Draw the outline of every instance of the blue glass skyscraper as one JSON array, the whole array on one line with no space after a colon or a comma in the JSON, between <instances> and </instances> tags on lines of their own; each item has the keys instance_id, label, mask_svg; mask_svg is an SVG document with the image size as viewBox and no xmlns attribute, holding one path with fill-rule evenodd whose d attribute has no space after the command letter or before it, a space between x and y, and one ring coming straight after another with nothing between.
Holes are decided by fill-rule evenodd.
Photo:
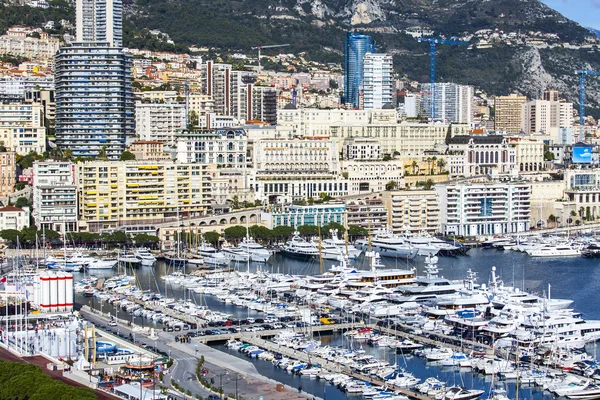
<instances>
[{"instance_id":1,"label":"blue glass skyscraper","mask_svg":"<svg viewBox=\"0 0 600 400\"><path fill-rule=\"evenodd\" d=\"M344 47L344 103L351 103L355 109L359 107L359 98L360 88L363 82L363 66L365 54L369 52L375 53L375 42L370 36L356 33L348 32Z\"/></svg>"}]
</instances>

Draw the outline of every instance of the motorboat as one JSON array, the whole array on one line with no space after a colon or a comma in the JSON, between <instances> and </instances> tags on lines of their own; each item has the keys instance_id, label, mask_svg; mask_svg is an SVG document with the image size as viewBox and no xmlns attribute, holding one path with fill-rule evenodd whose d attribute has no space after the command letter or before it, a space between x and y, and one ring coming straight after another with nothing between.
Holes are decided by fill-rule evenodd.
<instances>
[{"instance_id":1,"label":"motorboat","mask_svg":"<svg viewBox=\"0 0 600 400\"><path fill-rule=\"evenodd\" d=\"M211 245L207 243L203 243L202 245L198 247L198 255L202 256L206 264L216 266L227 266L230 262L230 258L226 257L223 253L216 249Z\"/></svg>"},{"instance_id":2,"label":"motorboat","mask_svg":"<svg viewBox=\"0 0 600 400\"><path fill-rule=\"evenodd\" d=\"M409 230L404 235L405 241L414 248L418 249L419 255L424 256L429 256L429 257L437 255L444 256L464 255L468 252L469 248L459 243L450 243L442 239L435 237L424 231L423 231L416 235L411 233Z\"/></svg>"},{"instance_id":3,"label":"motorboat","mask_svg":"<svg viewBox=\"0 0 600 400\"><path fill-rule=\"evenodd\" d=\"M142 248L138 248L134 253L134 254L140 261L143 266L152 266L156 260L156 258L148 249Z\"/></svg>"},{"instance_id":4,"label":"motorboat","mask_svg":"<svg viewBox=\"0 0 600 400\"><path fill-rule=\"evenodd\" d=\"M581 251L580 247L567 244L561 244L557 245L547 245L540 247L535 248L528 251L527 252L528 255L534 257L558 257L577 256L581 255Z\"/></svg>"},{"instance_id":5,"label":"motorboat","mask_svg":"<svg viewBox=\"0 0 600 400\"><path fill-rule=\"evenodd\" d=\"M331 238L324 239L321 244L321 251L323 259L337 260L341 257L346 257L350 259L356 259L360 256L361 251L357 249L354 245L348 243L344 240L340 239L337 234L337 230L333 229L331 232Z\"/></svg>"},{"instance_id":6,"label":"motorboat","mask_svg":"<svg viewBox=\"0 0 600 400\"><path fill-rule=\"evenodd\" d=\"M238 247L222 247L222 254L231 261L238 262L246 262L250 261L251 257L249 253L245 249Z\"/></svg>"},{"instance_id":7,"label":"motorboat","mask_svg":"<svg viewBox=\"0 0 600 400\"><path fill-rule=\"evenodd\" d=\"M292 238L283 245L281 249L281 253L287 256L295 258L307 260L319 256L319 251L318 247L314 244L304 239L299 236L298 232L295 232Z\"/></svg>"},{"instance_id":8,"label":"motorboat","mask_svg":"<svg viewBox=\"0 0 600 400\"><path fill-rule=\"evenodd\" d=\"M266 262L271 256L271 252L255 241L251 237L246 237L238 247L239 248L250 254L251 260L255 262Z\"/></svg>"},{"instance_id":9,"label":"motorboat","mask_svg":"<svg viewBox=\"0 0 600 400\"><path fill-rule=\"evenodd\" d=\"M483 390L471 390L461 387L449 387L446 392L441 395L436 396L436 400L461 400L476 399L480 397L484 392Z\"/></svg>"},{"instance_id":10,"label":"motorboat","mask_svg":"<svg viewBox=\"0 0 600 400\"><path fill-rule=\"evenodd\" d=\"M140 264L141 262L140 258L139 258L132 252L126 252L124 253L119 255L118 258L118 262L122 263L133 264Z\"/></svg>"},{"instance_id":11,"label":"motorboat","mask_svg":"<svg viewBox=\"0 0 600 400\"><path fill-rule=\"evenodd\" d=\"M405 259L411 260L416 257L419 251L406 242L404 239L392 233L388 230L384 230L376 233L375 235L371 240L367 239L361 239L356 241L356 245L363 250L369 250L369 248L383 256L387 257Z\"/></svg>"},{"instance_id":12,"label":"motorboat","mask_svg":"<svg viewBox=\"0 0 600 400\"><path fill-rule=\"evenodd\" d=\"M94 260L88 263L86 267L89 270L112 269L118 262L117 260L108 260L94 259Z\"/></svg>"}]
</instances>

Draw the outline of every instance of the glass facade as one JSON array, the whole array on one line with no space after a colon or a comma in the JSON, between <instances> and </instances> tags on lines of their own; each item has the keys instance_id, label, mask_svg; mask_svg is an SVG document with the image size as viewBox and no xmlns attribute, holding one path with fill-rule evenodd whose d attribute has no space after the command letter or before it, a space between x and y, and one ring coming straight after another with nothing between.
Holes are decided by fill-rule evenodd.
<instances>
[{"instance_id":1,"label":"glass facade","mask_svg":"<svg viewBox=\"0 0 600 400\"><path fill-rule=\"evenodd\" d=\"M360 106L359 96L361 87L363 83L363 75L364 57L366 53L375 53L375 42L370 36L356 33L348 32L344 47L344 103L351 103L355 109Z\"/></svg>"},{"instance_id":2,"label":"glass facade","mask_svg":"<svg viewBox=\"0 0 600 400\"><path fill-rule=\"evenodd\" d=\"M116 159L124 151L127 137L132 137L135 133L135 107L132 89L131 58L119 48L109 47L108 43L75 43L70 47L63 47L55 58L56 72L56 135L57 145L62 148L70 148L75 156L97 156L105 146L107 158Z\"/></svg>"}]
</instances>

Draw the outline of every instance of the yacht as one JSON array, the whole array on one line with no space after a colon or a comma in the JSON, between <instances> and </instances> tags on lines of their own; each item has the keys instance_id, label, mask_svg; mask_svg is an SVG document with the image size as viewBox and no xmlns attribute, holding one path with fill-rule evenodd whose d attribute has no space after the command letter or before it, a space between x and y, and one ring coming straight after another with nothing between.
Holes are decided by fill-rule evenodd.
<instances>
[{"instance_id":1,"label":"yacht","mask_svg":"<svg viewBox=\"0 0 600 400\"><path fill-rule=\"evenodd\" d=\"M143 266L152 266L156 260L156 257L147 249L144 248L140 248L135 251L134 255L138 258Z\"/></svg>"},{"instance_id":2,"label":"yacht","mask_svg":"<svg viewBox=\"0 0 600 400\"><path fill-rule=\"evenodd\" d=\"M249 253L245 249L238 247L223 247L222 252L225 257L232 261L241 262L248 262L251 258Z\"/></svg>"},{"instance_id":3,"label":"yacht","mask_svg":"<svg viewBox=\"0 0 600 400\"><path fill-rule=\"evenodd\" d=\"M130 264L139 264L142 262L141 261L134 253L130 252L126 252L124 253L119 255L118 258L118 262Z\"/></svg>"},{"instance_id":4,"label":"yacht","mask_svg":"<svg viewBox=\"0 0 600 400\"><path fill-rule=\"evenodd\" d=\"M337 230L331 230L331 238L323 240L321 244L321 251L323 259L338 260L342 257L346 256L350 259L356 259L360 256L361 251L357 249L351 244L347 243L345 240L339 239L337 234Z\"/></svg>"},{"instance_id":5,"label":"yacht","mask_svg":"<svg viewBox=\"0 0 600 400\"><path fill-rule=\"evenodd\" d=\"M287 256L306 260L315 257L319 257L319 250L317 246L312 243L305 240L299 236L298 232L295 232L293 237L283 245L281 249L281 253Z\"/></svg>"},{"instance_id":6,"label":"yacht","mask_svg":"<svg viewBox=\"0 0 600 400\"><path fill-rule=\"evenodd\" d=\"M86 268L89 270L110 269L111 269L116 265L118 261L113 259L114 260L106 260L94 259L94 260L88 263Z\"/></svg>"},{"instance_id":7,"label":"yacht","mask_svg":"<svg viewBox=\"0 0 600 400\"><path fill-rule=\"evenodd\" d=\"M419 250L413 247L403 239L387 230L383 230L375 234L375 237L370 240L366 239L361 239L356 241L357 246L363 250L368 250L370 246L373 250L382 256L412 260L418 254Z\"/></svg>"},{"instance_id":8,"label":"yacht","mask_svg":"<svg viewBox=\"0 0 600 400\"><path fill-rule=\"evenodd\" d=\"M246 237L238 247L239 248L250 254L251 260L255 262L266 262L271 256L271 252L258 243L254 241L251 237Z\"/></svg>"},{"instance_id":9,"label":"yacht","mask_svg":"<svg viewBox=\"0 0 600 400\"><path fill-rule=\"evenodd\" d=\"M529 256L536 257L556 257L577 256L581 255L581 249L576 246L572 246L568 244L559 244L557 245L547 245L529 250L527 253Z\"/></svg>"},{"instance_id":10,"label":"yacht","mask_svg":"<svg viewBox=\"0 0 600 400\"><path fill-rule=\"evenodd\" d=\"M211 245L207 243L203 243L202 245L198 247L198 254L203 258L205 263L209 265L220 266L227 266L230 262L230 258L226 257L223 253L216 249Z\"/></svg>"},{"instance_id":11,"label":"yacht","mask_svg":"<svg viewBox=\"0 0 600 400\"><path fill-rule=\"evenodd\" d=\"M407 231L404 236L406 242L414 248L418 249L419 255L424 256L433 256L437 255L446 256L463 255L468 252L469 248L460 244L453 244L439 238L432 236L428 232L423 231L416 235L409 231Z\"/></svg>"}]
</instances>

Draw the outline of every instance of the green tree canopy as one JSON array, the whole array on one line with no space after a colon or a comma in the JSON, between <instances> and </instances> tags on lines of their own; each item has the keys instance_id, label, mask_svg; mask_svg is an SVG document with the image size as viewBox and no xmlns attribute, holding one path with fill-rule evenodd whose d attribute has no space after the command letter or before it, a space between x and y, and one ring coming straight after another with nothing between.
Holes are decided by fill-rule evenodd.
<instances>
[{"instance_id":1,"label":"green tree canopy","mask_svg":"<svg viewBox=\"0 0 600 400\"><path fill-rule=\"evenodd\" d=\"M138 234L133 237L133 241L135 242L136 246L141 246L154 248L158 245L160 241L159 237L152 235L141 233L142 234Z\"/></svg>"},{"instance_id":2,"label":"green tree canopy","mask_svg":"<svg viewBox=\"0 0 600 400\"><path fill-rule=\"evenodd\" d=\"M307 225L302 225L297 228L297 230L301 236L314 236L318 235L319 228L317 226Z\"/></svg>"},{"instance_id":3,"label":"green tree canopy","mask_svg":"<svg viewBox=\"0 0 600 400\"><path fill-rule=\"evenodd\" d=\"M202 236L205 241L215 246L218 246L218 243L221 236L219 233L215 232L204 232Z\"/></svg>"},{"instance_id":4,"label":"green tree canopy","mask_svg":"<svg viewBox=\"0 0 600 400\"><path fill-rule=\"evenodd\" d=\"M238 240L245 237L247 233L245 227L238 225L237 226L233 226L225 229L224 232L225 238L228 240Z\"/></svg>"},{"instance_id":5,"label":"green tree canopy","mask_svg":"<svg viewBox=\"0 0 600 400\"><path fill-rule=\"evenodd\" d=\"M285 226L277 226L279 227L275 227L272 231L272 236L277 239L280 240L285 239L291 236L293 233L295 229L293 227Z\"/></svg>"},{"instance_id":6,"label":"green tree canopy","mask_svg":"<svg viewBox=\"0 0 600 400\"><path fill-rule=\"evenodd\" d=\"M348 234L349 236L354 238L359 237L363 237L368 235L368 231L366 228L355 225L350 225L348 228Z\"/></svg>"},{"instance_id":7,"label":"green tree canopy","mask_svg":"<svg viewBox=\"0 0 600 400\"><path fill-rule=\"evenodd\" d=\"M19 197L15 203L15 206L20 208L29 207L31 206L31 203L30 203L28 198L24 197Z\"/></svg>"},{"instance_id":8,"label":"green tree canopy","mask_svg":"<svg viewBox=\"0 0 600 400\"><path fill-rule=\"evenodd\" d=\"M120 161L129 161L136 160L136 155L131 152L126 150L121 154L120 159Z\"/></svg>"}]
</instances>

